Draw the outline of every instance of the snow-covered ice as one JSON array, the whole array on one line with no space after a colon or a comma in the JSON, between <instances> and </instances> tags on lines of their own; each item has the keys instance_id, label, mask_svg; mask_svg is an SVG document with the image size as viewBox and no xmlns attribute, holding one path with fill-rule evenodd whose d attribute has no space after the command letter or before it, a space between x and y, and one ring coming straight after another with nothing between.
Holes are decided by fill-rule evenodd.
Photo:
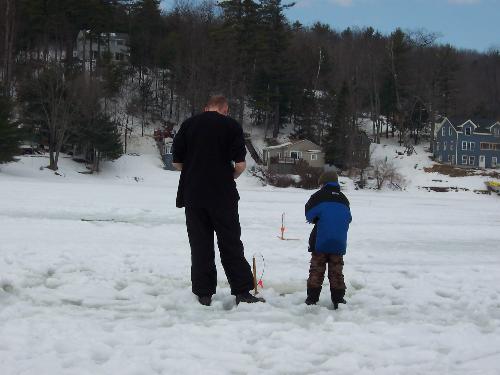
<instances>
[{"instance_id":1,"label":"snow-covered ice","mask_svg":"<svg viewBox=\"0 0 500 375\"><path fill-rule=\"evenodd\" d=\"M100 175L83 175L76 172L83 168L67 159L61 161L61 177L40 168L47 160L24 157L19 163L0 166L0 374L439 374L500 374L500 197L477 195L470 192L428 193L413 189L403 192L354 191L349 183L345 191L351 202L353 218L345 264L348 304L332 311L326 284L318 306L304 305L308 264L307 241L310 228L303 220L303 206L311 191L262 187L256 179L245 175L238 182L241 197L240 216L247 259L256 253L260 273L262 268L261 253L265 260L264 287L262 293L268 303L236 306L219 262L218 292L211 307L200 306L190 291L190 256L183 211L174 207L178 173L163 170L151 144L135 156L128 155L113 163L106 163ZM282 212L286 212L286 235L299 241L278 240Z\"/></svg>"}]
</instances>

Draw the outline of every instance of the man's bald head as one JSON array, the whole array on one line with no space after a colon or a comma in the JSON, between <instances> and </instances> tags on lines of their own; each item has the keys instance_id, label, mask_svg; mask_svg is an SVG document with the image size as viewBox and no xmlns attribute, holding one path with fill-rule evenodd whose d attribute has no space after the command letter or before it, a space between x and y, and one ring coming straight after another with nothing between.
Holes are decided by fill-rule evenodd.
<instances>
[{"instance_id":1,"label":"man's bald head","mask_svg":"<svg viewBox=\"0 0 500 375\"><path fill-rule=\"evenodd\" d=\"M214 111L224 115L228 115L228 102L225 96L221 95L214 95L209 98L209 99L206 105L205 110L206 111Z\"/></svg>"}]
</instances>

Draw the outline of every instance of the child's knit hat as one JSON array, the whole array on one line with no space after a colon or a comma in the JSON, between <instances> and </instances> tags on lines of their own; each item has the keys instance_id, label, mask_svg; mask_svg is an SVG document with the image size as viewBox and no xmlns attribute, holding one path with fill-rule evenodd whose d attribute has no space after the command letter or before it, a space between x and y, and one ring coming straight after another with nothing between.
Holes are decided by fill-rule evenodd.
<instances>
[{"instance_id":1,"label":"child's knit hat","mask_svg":"<svg viewBox=\"0 0 500 375\"><path fill-rule=\"evenodd\" d=\"M325 171L327 172L323 172L319 178L318 182L320 186L322 186L328 183L337 183L338 181L338 174L334 171Z\"/></svg>"}]
</instances>

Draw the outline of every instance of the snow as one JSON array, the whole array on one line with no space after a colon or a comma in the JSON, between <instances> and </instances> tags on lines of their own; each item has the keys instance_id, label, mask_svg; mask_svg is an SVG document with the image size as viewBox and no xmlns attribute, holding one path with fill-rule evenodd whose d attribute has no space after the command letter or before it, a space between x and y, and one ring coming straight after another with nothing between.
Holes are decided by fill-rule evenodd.
<instances>
[{"instance_id":1,"label":"snow","mask_svg":"<svg viewBox=\"0 0 500 375\"><path fill-rule=\"evenodd\" d=\"M426 151L426 148L423 143L414 147L416 152L409 156L405 154L400 156L398 153L403 153L405 147L399 145L397 138L381 139L381 144L371 143L372 161L386 159L396 166L398 172L402 174L407 184L406 188L412 190L418 190L419 187L457 187L462 189L475 190L482 190L486 189L485 182L491 181L491 177L478 175L461 177L451 177L434 172L430 173L424 172L424 168L428 168L435 164L430 158L430 153Z\"/></svg>"},{"instance_id":2,"label":"snow","mask_svg":"<svg viewBox=\"0 0 500 375\"><path fill-rule=\"evenodd\" d=\"M293 144L292 142L286 142L288 143L280 144L278 145L265 147L264 150L280 149L281 148L289 146Z\"/></svg>"},{"instance_id":3,"label":"snow","mask_svg":"<svg viewBox=\"0 0 500 375\"><path fill-rule=\"evenodd\" d=\"M345 263L348 304L332 311L327 280L318 306L304 305L308 265L307 240L311 227L304 222L303 206L312 191L266 187L247 174L239 179L241 232L248 260L255 253L260 274L265 257L264 290L265 304L236 306L218 259L218 292L211 307L199 306L190 290L190 256L183 211L174 206L179 173L163 170L151 137L132 137L129 154L112 163L104 163L101 174L82 175L83 166L63 157L59 176L42 167L48 159L24 157L17 163L0 166L0 368L2 374L437 374L499 374L500 355L500 230L500 198L467 192L441 193L419 191L416 187L432 178L419 169L430 163L426 154L395 159L412 182L406 192L355 190L351 180L343 179L345 191L351 202L353 218ZM286 213L286 236L297 241L278 240L282 212ZM458 180L465 186L479 185L483 178L475 176ZM374 151L391 155L393 144Z\"/></svg>"}]
</instances>

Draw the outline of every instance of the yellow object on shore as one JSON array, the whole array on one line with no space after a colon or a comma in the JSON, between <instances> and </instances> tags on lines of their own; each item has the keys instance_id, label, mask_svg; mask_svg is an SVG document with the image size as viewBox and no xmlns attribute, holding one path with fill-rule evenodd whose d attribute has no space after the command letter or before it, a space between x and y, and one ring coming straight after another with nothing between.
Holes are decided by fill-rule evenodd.
<instances>
[{"instance_id":1,"label":"yellow object on shore","mask_svg":"<svg viewBox=\"0 0 500 375\"><path fill-rule=\"evenodd\" d=\"M500 196L500 182L498 181L489 181L485 182L486 186L487 186L488 190L498 193Z\"/></svg>"}]
</instances>

